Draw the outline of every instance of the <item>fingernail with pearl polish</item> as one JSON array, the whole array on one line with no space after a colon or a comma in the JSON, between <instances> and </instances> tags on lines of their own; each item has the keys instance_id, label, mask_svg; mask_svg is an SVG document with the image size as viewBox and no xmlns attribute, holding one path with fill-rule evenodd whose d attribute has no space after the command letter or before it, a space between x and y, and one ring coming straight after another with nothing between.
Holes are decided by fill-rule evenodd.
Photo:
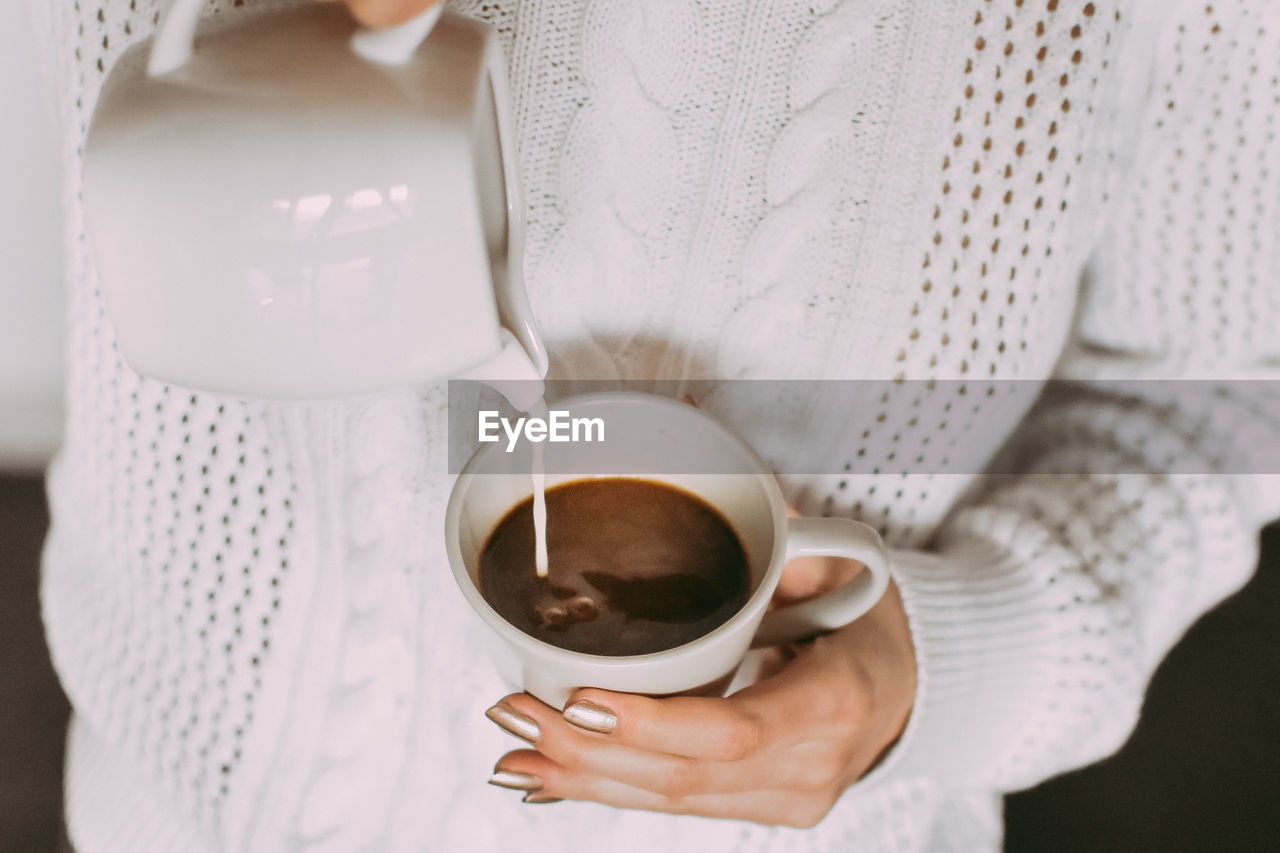
<instances>
[{"instance_id":1,"label":"fingernail with pearl polish","mask_svg":"<svg viewBox=\"0 0 1280 853\"><path fill-rule=\"evenodd\" d=\"M618 720L616 714L605 708L587 701L578 701L564 709L563 716L566 721L579 728L594 732L605 734L611 733L617 728Z\"/></svg>"},{"instance_id":2,"label":"fingernail with pearl polish","mask_svg":"<svg viewBox=\"0 0 1280 853\"><path fill-rule=\"evenodd\" d=\"M484 715L507 732L532 744L540 737L540 730L536 722L532 719L516 711L504 703L500 702L487 710Z\"/></svg>"},{"instance_id":3,"label":"fingernail with pearl polish","mask_svg":"<svg viewBox=\"0 0 1280 853\"><path fill-rule=\"evenodd\" d=\"M562 798L554 797L532 792L525 795L522 799L522 803L533 804L547 804L561 802Z\"/></svg>"},{"instance_id":4,"label":"fingernail with pearl polish","mask_svg":"<svg viewBox=\"0 0 1280 853\"><path fill-rule=\"evenodd\" d=\"M543 780L536 775L504 770L496 770L488 780L488 784L504 788L529 792L539 791L543 786Z\"/></svg>"}]
</instances>

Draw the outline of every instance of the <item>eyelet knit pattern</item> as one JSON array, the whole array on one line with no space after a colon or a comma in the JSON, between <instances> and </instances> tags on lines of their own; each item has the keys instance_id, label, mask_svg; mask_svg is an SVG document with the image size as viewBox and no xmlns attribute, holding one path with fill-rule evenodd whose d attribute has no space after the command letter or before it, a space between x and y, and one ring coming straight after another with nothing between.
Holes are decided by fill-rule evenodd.
<instances>
[{"instance_id":1,"label":"eyelet knit pattern","mask_svg":"<svg viewBox=\"0 0 1280 853\"><path fill-rule=\"evenodd\" d=\"M1278 296L1265 278L1280 259L1276 231L1265 226L1277 214L1275 152L1280 85L1273 58L1280 52L1280 26L1262 8L1216 3L1200 5L1178 21L1160 46L1154 73L1131 84L1149 87L1151 98L1134 106L1132 116L1142 133L1142 144L1109 153L1136 183L1120 198L1115 221L1120 225L1101 245L1094 264L1099 278L1118 283L1089 304L1082 321L1090 337L1103 345L1165 354L1170 373L1214 376L1261 351L1275 353L1277 344L1265 333L1280 323ZM1148 319L1137 329L1123 319L1136 316Z\"/></svg>"},{"instance_id":2,"label":"eyelet knit pattern","mask_svg":"<svg viewBox=\"0 0 1280 853\"><path fill-rule=\"evenodd\" d=\"M80 232L71 247L73 286L69 306L74 322L67 430L84 440L69 440L51 475L51 491L66 496L57 531L49 538L44 593L47 602L66 602L46 608L50 645L82 720L168 794L174 806L203 824L218 824L233 780L245 759L248 735L259 719L265 671L273 657L283 600L297 592L290 565L308 552L295 538L300 508L287 424L269 407L207 397L141 379L123 366ZM74 47L50 62L50 73L76 101L63 104L62 123L80 131L67 134L69 159L74 163L102 73L128 44L148 31L156 16L151 4L132 2L108 19L105 9L75 4L69 21L52 8L45 22L57 31L75 33ZM74 233L81 230L76 171L68 174L68 219Z\"/></svg>"},{"instance_id":3,"label":"eyelet knit pattern","mask_svg":"<svg viewBox=\"0 0 1280 853\"><path fill-rule=\"evenodd\" d=\"M1241 469L1232 447L1280 434L1280 394L1246 396L1230 386L1196 397L1116 378L1273 377L1280 294L1267 277L1278 265L1276 126L1280 112L1280 33L1261 3L883 0L468 0L453 7L494 24L508 53L528 225L526 280L558 377L873 379L832 422L812 423L812 386L798 383L765 410L735 411L713 391L699 401L781 467L846 473L784 478L787 499L805 513L854 516L879 526L891 543L919 659L919 692L907 731L882 765L845 795L821 826L805 832L568 804L532 810L482 780L510 743L481 714L507 691L445 563L441 534L446 494L444 391L433 387L345 405L251 405L140 379L121 361L85 244L78 194L80 149L101 81L126 47L153 32L158 0L30 2L66 144L71 366L66 444L49 481L53 514L43 592L51 648L77 714L68 763L68 820L79 851L560 849L569 830L580 845L629 850L801 851L999 849L999 793L1101 757L1127 736L1151 670L1197 613L1241 585L1253 566L1256 524L1280 514L1276 479L1203 473ZM278 6L266 0L212 0L206 28ZM1020 476L975 480L972 459L1016 460ZM1031 403L1055 367L1068 384ZM1169 474L1171 457L1197 473Z\"/></svg>"}]
</instances>

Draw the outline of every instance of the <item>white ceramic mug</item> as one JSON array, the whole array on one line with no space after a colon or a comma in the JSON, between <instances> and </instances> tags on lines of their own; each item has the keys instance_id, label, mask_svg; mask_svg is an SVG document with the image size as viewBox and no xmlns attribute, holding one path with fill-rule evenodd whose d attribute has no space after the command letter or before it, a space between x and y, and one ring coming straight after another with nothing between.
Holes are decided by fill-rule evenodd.
<instances>
[{"instance_id":1,"label":"white ceramic mug","mask_svg":"<svg viewBox=\"0 0 1280 853\"><path fill-rule=\"evenodd\" d=\"M681 693L726 684L750 647L799 639L846 624L872 608L889 583L889 558L879 534L867 525L843 518L790 518L775 478L751 448L702 411L667 398L631 393L604 393L568 399L551 407L575 417L598 418L605 425L603 443L544 444L547 487L595 476L627 476L665 483L692 493L714 506L735 531L747 556L752 591L746 604L724 624L690 643L661 652L630 656L603 656L565 650L533 638L506 622L479 593L479 558L488 537L509 511L531 495L532 444L524 443L508 454L505 443L485 445L470 459L456 481L446 512L446 544L451 568L465 598L493 632L496 661L507 680L559 709L575 689L586 686L653 695ZM853 558L866 566L852 582L817 599L768 611L783 565L791 558L814 555Z\"/></svg>"}]
</instances>

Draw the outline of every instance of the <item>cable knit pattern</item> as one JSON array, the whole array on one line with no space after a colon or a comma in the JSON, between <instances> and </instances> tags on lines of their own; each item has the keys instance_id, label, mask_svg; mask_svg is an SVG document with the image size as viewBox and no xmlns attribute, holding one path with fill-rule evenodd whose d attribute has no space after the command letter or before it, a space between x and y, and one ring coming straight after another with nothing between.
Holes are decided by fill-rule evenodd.
<instances>
[{"instance_id":1,"label":"cable knit pattern","mask_svg":"<svg viewBox=\"0 0 1280 853\"><path fill-rule=\"evenodd\" d=\"M409 571L415 531L420 531L411 482L401 460L414 455L419 411L414 398L388 398L346 413L340 434L334 436L332 457L347 459L338 491L342 501L333 518L342 568L337 578L345 607L329 630L340 633L339 670L327 698L314 769L297 812L297 849L334 851L359 849L378 836L386 821L408 732L415 681L414 654L421 625L413 603L420 598L416 582L421 573Z\"/></svg>"},{"instance_id":2,"label":"cable knit pattern","mask_svg":"<svg viewBox=\"0 0 1280 853\"><path fill-rule=\"evenodd\" d=\"M763 195L769 210L747 241L741 259L741 288L722 337L716 373L721 376L804 376L827 361L830 341L803 333L816 302L835 319L847 315L847 284L852 278L875 175L869 170L842 168L843 164L868 162L876 157L886 128L892 95L873 86L890 82L873 71L900 63L903 35L900 4L849 1L815 4L816 19L804 30L789 66L780 77L786 82L788 121L775 137L764 165ZM794 341L794 349L780 359L777 352L751 345L765 325ZM799 293L785 286L792 281L804 282L812 291Z\"/></svg>"},{"instance_id":3,"label":"cable knit pattern","mask_svg":"<svg viewBox=\"0 0 1280 853\"><path fill-rule=\"evenodd\" d=\"M790 383L772 404L741 412L712 388L700 402L782 468L833 472L783 479L788 501L807 513L861 517L889 538L918 653L920 687L907 731L883 764L847 793L818 828L802 831L608 809L578 802L533 809L482 780L511 742L482 713L509 689L486 658L491 637L470 614L447 569L441 537L447 491L445 392L436 386L343 405L252 405L141 380L120 360L83 237L78 158L101 81L126 47L153 32L158 0L30 0L65 138L71 344L67 441L49 480L53 514L42 594L52 652L76 711L67 767L69 830L79 851L323 851L560 850L567 836L583 847L721 851L998 850L1001 793L1099 757L1127 736L1151 670L1195 615L1243 583L1253 565L1256 525L1280 514L1278 478L1243 476L1233 449L1280 433L1280 397L1225 386L1197 397L1124 377L1275 378L1280 293L1267 276L1278 266L1280 35L1264 3L1019 0L464 0L453 7L494 24L509 60L528 226L526 281L558 377L886 380L843 387L844 411L818 423L819 383ZM268 0L211 0L205 28L280 6ZM975 462L993 458L1020 476L977 480ZM1053 370L1074 380L1031 402Z\"/></svg>"},{"instance_id":4,"label":"cable knit pattern","mask_svg":"<svg viewBox=\"0 0 1280 853\"><path fill-rule=\"evenodd\" d=\"M696 179L690 168L697 160L688 153L698 145L678 115L698 80L701 57L702 11L691 0L666 0L662 2L594 2L584 5L580 37L582 104L569 123L555 170L561 222L543 255L530 253L537 280L575 289L564 295L578 306L582 326L567 331L577 347L595 343L590 366L579 363L574 367L605 378L623 375L634 331L659 326L665 300L647 298L654 290L669 297L677 291L678 271L672 268L689 236L670 233L660 240L644 239L682 219L676 187ZM635 178L622 186L610 179L621 172ZM634 287L634 281L649 277L650 288Z\"/></svg>"}]
</instances>

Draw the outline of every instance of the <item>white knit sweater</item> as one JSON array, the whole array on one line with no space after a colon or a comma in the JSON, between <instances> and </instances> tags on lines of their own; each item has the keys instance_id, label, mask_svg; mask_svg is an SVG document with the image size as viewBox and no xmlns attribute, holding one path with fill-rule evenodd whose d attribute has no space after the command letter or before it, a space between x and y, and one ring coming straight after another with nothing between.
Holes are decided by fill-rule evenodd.
<instances>
[{"instance_id":1,"label":"white knit sweater","mask_svg":"<svg viewBox=\"0 0 1280 853\"><path fill-rule=\"evenodd\" d=\"M907 732L881 767L849 791L822 825L806 831L629 812L579 802L533 808L483 782L510 743L481 713L507 690L476 650L479 630L445 566L440 519L451 481L444 458L444 392L436 387L352 405L280 406L221 399L140 379L120 361L81 230L78 153L103 75L126 46L152 32L158 0L30 0L65 132L71 257L69 424L53 474L43 597L52 653L76 711L67 770L69 831L79 851L459 851L589 849L736 851L994 850L1001 840L999 795L1113 751L1131 730L1150 671L1193 618L1243 583L1254 566L1256 526L1280 513L1280 492L1267 477L1162 473L1168 453L1204 472L1244 430L1275 436L1280 413L1276 395L1239 402L1230 388L1203 407L1107 392L1114 377L1264 377L1280 356L1280 154L1280 22L1268 3L1136 0L469 0L454 5L497 26L510 58L530 234L526 266L532 303L562 377L903 379L912 399L850 399L847 418L804 419L804 399L784 399L773 413L718 413L775 461L805 451L850 474L784 478L789 499L803 511L853 515L879 525L891 542L917 649L920 688ZM1012 438L1021 475L981 481L966 472L900 475L899 451L945 470L947 453L985 459ZM992 416L996 381L1046 379L1055 370L1094 383ZM209 9L224 18L267 3L215 0Z\"/></svg>"}]
</instances>

